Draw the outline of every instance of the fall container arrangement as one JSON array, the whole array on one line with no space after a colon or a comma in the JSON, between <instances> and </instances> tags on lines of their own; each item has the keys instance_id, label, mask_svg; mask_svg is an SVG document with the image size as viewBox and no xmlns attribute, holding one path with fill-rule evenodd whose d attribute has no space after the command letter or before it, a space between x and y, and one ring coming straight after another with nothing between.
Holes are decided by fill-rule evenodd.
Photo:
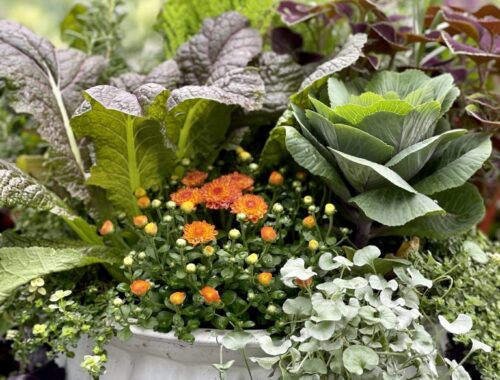
<instances>
[{"instance_id":1,"label":"fall container arrangement","mask_svg":"<svg viewBox=\"0 0 500 380\"><path fill-rule=\"evenodd\" d=\"M0 234L0 332L19 365L18 374L56 358L69 380L106 379L446 379L496 378L498 351L495 329L499 306L487 304L498 284L499 245L475 230L485 214L484 193L496 171L491 136L497 125L488 90L498 71L498 52L483 40L495 41L498 9L491 5L471 14L457 8L416 6L413 30L372 3L360 1L329 2L314 6L291 1L264 1L257 7L249 1L206 3L193 0L166 2L155 27L165 36L165 61L138 73L129 69L122 49L112 44L121 23L117 4L94 3L73 9L62 25L71 48L60 49L16 22L0 20L0 69L2 117L21 148L0 161L0 206L14 211L15 227ZM469 47L471 29L462 30L465 23L482 35L476 48ZM467 76L474 76L468 57L479 63L479 89ZM31 144L17 128L37 131ZM101 18L102 6L113 16L108 21ZM466 111L468 124L456 122Z\"/></svg>"}]
</instances>

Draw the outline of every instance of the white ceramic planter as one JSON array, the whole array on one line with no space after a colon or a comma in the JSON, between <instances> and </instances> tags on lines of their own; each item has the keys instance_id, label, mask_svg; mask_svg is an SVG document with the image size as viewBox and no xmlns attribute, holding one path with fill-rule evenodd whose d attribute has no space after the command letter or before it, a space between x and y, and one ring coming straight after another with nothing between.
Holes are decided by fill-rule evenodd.
<instances>
[{"instance_id":1,"label":"white ceramic planter","mask_svg":"<svg viewBox=\"0 0 500 380\"><path fill-rule=\"evenodd\" d=\"M220 341L226 332L214 330L198 330L194 332L196 342L192 344L180 341L171 333L160 333L148 330L132 327L133 337L125 342L115 339L107 346L108 360L106 373L100 378L104 380L214 380L219 379L218 371L211 365L220 362ZM84 369L80 367L83 356L91 352L91 342L87 340L82 340L75 351L76 356L72 359L66 359L64 364L67 372L67 380L87 380L91 379ZM222 353L224 362L235 359L235 363L227 373L227 380L248 380L249 376L241 353L223 349ZM249 362L254 380L263 380L269 378L269 372ZM246 347L247 356L265 356L255 341ZM256 331L252 333L256 339L266 333L262 331Z\"/></svg>"}]
</instances>

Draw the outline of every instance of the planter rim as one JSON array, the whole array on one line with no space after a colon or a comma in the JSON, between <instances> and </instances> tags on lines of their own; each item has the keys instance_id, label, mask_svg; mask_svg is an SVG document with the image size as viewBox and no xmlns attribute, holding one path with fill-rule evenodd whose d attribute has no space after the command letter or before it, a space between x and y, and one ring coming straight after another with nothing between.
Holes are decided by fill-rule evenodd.
<instances>
[{"instance_id":1,"label":"planter rim","mask_svg":"<svg viewBox=\"0 0 500 380\"><path fill-rule=\"evenodd\" d=\"M193 345L204 346L220 346L223 337L228 333L235 330L228 330L206 329L201 328L193 331L192 333L195 338ZM145 339L160 341L191 344L180 340L175 336L173 332L164 333L155 331L132 325L130 328L134 336ZM262 337L270 335L264 330L257 329L255 330L245 330L245 332L252 334L254 339L248 345L248 347L259 347L258 339Z\"/></svg>"}]
</instances>

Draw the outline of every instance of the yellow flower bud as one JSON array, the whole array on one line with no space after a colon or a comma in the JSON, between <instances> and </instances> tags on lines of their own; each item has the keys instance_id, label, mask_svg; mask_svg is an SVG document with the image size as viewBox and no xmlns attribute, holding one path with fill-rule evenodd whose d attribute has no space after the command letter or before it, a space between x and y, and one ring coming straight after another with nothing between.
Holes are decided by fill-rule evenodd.
<instances>
[{"instance_id":1,"label":"yellow flower bud","mask_svg":"<svg viewBox=\"0 0 500 380\"><path fill-rule=\"evenodd\" d=\"M325 211L325 215L330 216L334 215L336 211L336 206L331 203L326 203L324 211Z\"/></svg>"},{"instance_id":2,"label":"yellow flower bud","mask_svg":"<svg viewBox=\"0 0 500 380\"><path fill-rule=\"evenodd\" d=\"M319 244L318 241L313 239L309 241L308 246L309 250L314 251L315 251L319 248Z\"/></svg>"},{"instance_id":3,"label":"yellow flower bud","mask_svg":"<svg viewBox=\"0 0 500 380\"><path fill-rule=\"evenodd\" d=\"M196 265L192 263L188 263L190 264L187 264L185 268L186 270L186 272L191 273L195 273L197 268L196 269Z\"/></svg>"},{"instance_id":4,"label":"yellow flower bud","mask_svg":"<svg viewBox=\"0 0 500 380\"><path fill-rule=\"evenodd\" d=\"M245 262L249 265L253 265L257 262L259 258L257 254L255 253L253 253L251 254L245 258Z\"/></svg>"},{"instance_id":5,"label":"yellow flower bud","mask_svg":"<svg viewBox=\"0 0 500 380\"><path fill-rule=\"evenodd\" d=\"M231 229L229 232L229 238L233 240L237 240L238 239L241 237L241 232L237 229Z\"/></svg>"},{"instance_id":6,"label":"yellow flower bud","mask_svg":"<svg viewBox=\"0 0 500 380\"><path fill-rule=\"evenodd\" d=\"M203 249L203 255L206 257L210 257L214 255L215 249L211 246L205 246Z\"/></svg>"},{"instance_id":7,"label":"yellow flower bud","mask_svg":"<svg viewBox=\"0 0 500 380\"><path fill-rule=\"evenodd\" d=\"M186 201L182 203L180 207L181 209L184 213L189 214L195 209L195 204L191 201Z\"/></svg>"},{"instance_id":8,"label":"yellow flower bud","mask_svg":"<svg viewBox=\"0 0 500 380\"><path fill-rule=\"evenodd\" d=\"M157 234L158 230L157 224L153 222L151 222L147 224L144 229L145 233L151 236L155 236Z\"/></svg>"},{"instance_id":9,"label":"yellow flower bud","mask_svg":"<svg viewBox=\"0 0 500 380\"><path fill-rule=\"evenodd\" d=\"M136 198L140 198L146 196L146 194L147 194L145 189L141 187L140 187L135 190L134 194Z\"/></svg>"}]
</instances>

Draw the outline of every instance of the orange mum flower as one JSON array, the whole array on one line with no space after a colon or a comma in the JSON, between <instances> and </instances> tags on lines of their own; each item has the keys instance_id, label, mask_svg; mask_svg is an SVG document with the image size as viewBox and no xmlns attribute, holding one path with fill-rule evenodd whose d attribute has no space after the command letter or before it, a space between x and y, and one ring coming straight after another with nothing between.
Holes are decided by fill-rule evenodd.
<instances>
[{"instance_id":1,"label":"orange mum flower","mask_svg":"<svg viewBox=\"0 0 500 380\"><path fill-rule=\"evenodd\" d=\"M272 273L268 272L263 272L259 274L258 274L257 278L259 283L264 286L269 286L273 278L273 277Z\"/></svg>"},{"instance_id":2,"label":"orange mum flower","mask_svg":"<svg viewBox=\"0 0 500 380\"><path fill-rule=\"evenodd\" d=\"M316 224L316 220L314 216L310 215L306 217L305 217L302 222L303 226L308 229L312 229L315 228Z\"/></svg>"},{"instance_id":3,"label":"orange mum flower","mask_svg":"<svg viewBox=\"0 0 500 380\"><path fill-rule=\"evenodd\" d=\"M183 178L181 181L185 186L192 187L197 187L202 185L208 176L208 173L201 171L189 171Z\"/></svg>"},{"instance_id":4,"label":"orange mum flower","mask_svg":"<svg viewBox=\"0 0 500 380\"><path fill-rule=\"evenodd\" d=\"M231 212L236 214L240 213L244 213L251 222L256 223L265 216L268 206L264 199L260 196L251 194L247 194L240 197L232 204L231 208Z\"/></svg>"},{"instance_id":5,"label":"orange mum flower","mask_svg":"<svg viewBox=\"0 0 500 380\"><path fill-rule=\"evenodd\" d=\"M217 234L217 230L216 230L214 225L210 224L205 221L195 221L190 224L185 225L184 228L183 238L189 242L193 246L201 244L207 243L214 240Z\"/></svg>"},{"instance_id":6,"label":"orange mum flower","mask_svg":"<svg viewBox=\"0 0 500 380\"><path fill-rule=\"evenodd\" d=\"M139 279L133 281L130 286L131 292L135 295L141 297L145 295L149 290L151 287L151 283L148 281Z\"/></svg>"},{"instance_id":7,"label":"orange mum flower","mask_svg":"<svg viewBox=\"0 0 500 380\"><path fill-rule=\"evenodd\" d=\"M235 200L242 195L241 191L231 179L227 177L221 177L206 184L200 189L207 208L212 209L228 209Z\"/></svg>"},{"instance_id":8,"label":"orange mum flower","mask_svg":"<svg viewBox=\"0 0 500 380\"><path fill-rule=\"evenodd\" d=\"M227 178L231 180L235 185L237 187L241 190L250 190L253 188L254 180L250 177L241 173L237 172L232 172L234 173L230 174L220 177L221 178Z\"/></svg>"},{"instance_id":9,"label":"orange mum flower","mask_svg":"<svg viewBox=\"0 0 500 380\"><path fill-rule=\"evenodd\" d=\"M138 215L133 217L133 222L134 226L138 228L142 228L146 226L148 222L148 217L144 215Z\"/></svg>"},{"instance_id":10,"label":"orange mum flower","mask_svg":"<svg viewBox=\"0 0 500 380\"><path fill-rule=\"evenodd\" d=\"M266 242L270 243L275 241L277 237L277 233L275 229L273 227L269 226L266 226L262 227L260 232L261 234L261 236L264 242Z\"/></svg>"},{"instance_id":11,"label":"orange mum flower","mask_svg":"<svg viewBox=\"0 0 500 380\"><path fill-rule=\"evenodd\" d=\"M137 204L139 208L144 209L148 208L151 206L151 202L149 197L145 196L138 198L137 200Z\"/></svg>"},{"instance_id":12,"label":"orange mum flower","mask_svg":"<svg viewBox=\"0 0 500 380\"><path fill-rule=\"evenodd\" d=\"M277 171L273 171L270 175L268 180L269 184L275 186L279 186L283 185L284 181L284 177L281 173Z\"/></svg>"},{"instance_id":13,"label":"orange mum flower","mask_svg":"<svg viewBox=\"0 0 500 380\"><path fill-rule=\"evenodd\" d=\"M186 297L186 293L184 292L177 291L177 292L172 293L169 298L169 301L174 305L180 305L185 301Z\"/></svg>"},{"instance_id":14,"label":"orange mum flower","mask_svg":"<svg viewBox=\"0 0 500 380\"><path fill-rule=\"evenodd\" d=\"M113 223L109 220L105 220L100 229L99 230L100 235L104 236L112 233L115 231Z\"/></svg>"},{"instance_id":15,"label":"orange mum flower","mask_svg":"<svg viewBox=\"0 0 500 380\"><path fill-rule=\"evenodd\" d=\"M171 200L175 202L179 206L185 202L189 201L196 205L203 202L203 198L201 193L198 188L183 188L170 195Z\"/></svg>"},{"instance_id":16,"label":"orange mum flower","mask_svg":"<svg viewBox=\"0 0 500 380\"><path fill-rule=\"evenodd\" d=\"M220 302L221 298L218 292L215 288L209 286L205 286L200 290L200 294L204 299L207 304L216 303Z\"/></svg>"}]
</instances>

